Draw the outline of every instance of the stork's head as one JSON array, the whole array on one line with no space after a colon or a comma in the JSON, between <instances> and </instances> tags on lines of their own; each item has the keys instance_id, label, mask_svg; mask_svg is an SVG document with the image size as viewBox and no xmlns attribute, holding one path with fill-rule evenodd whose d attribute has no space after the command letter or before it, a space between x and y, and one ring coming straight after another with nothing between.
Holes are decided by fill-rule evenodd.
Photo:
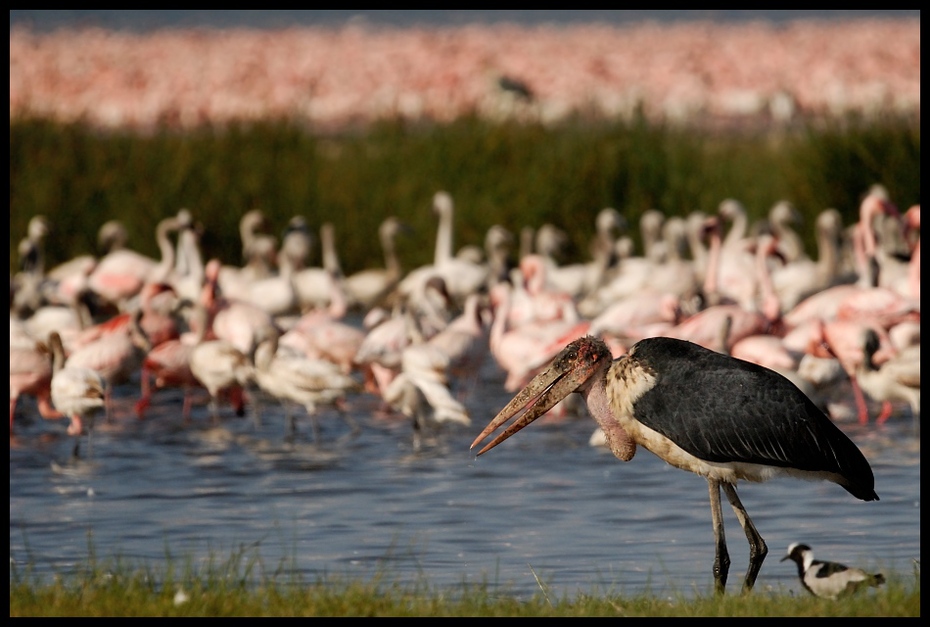
<instances>
[{"instance_id":1,"label":"stork's head","mask_svg":"<svg viewBox=\"0 0 930 627\"><path fill-rule=\"evenodd\" d=\"M555 357L548 367L527 384L485 428L472 444L473 448L511 418L523 412L516 421L477 453L481 455L516 433L544 414L572 392L583 390L597 373L602 371L613 359L610 350L601 339L587 335L570 343Z\"/></svg>"}]
</instances>

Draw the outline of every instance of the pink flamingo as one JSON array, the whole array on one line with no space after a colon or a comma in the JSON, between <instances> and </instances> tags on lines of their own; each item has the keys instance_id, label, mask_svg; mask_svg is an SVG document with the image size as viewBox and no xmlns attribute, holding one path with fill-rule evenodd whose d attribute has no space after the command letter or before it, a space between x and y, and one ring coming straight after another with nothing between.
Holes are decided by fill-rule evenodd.
<instances>
[{"instance_id":1,"label":"pink flamingo","mask_svg":"<svg viewBox=\"0 0 930 627\"><path fill-rule=\"evenodd\" d=\"M365 338L364 331L343 321L348 309L348 303L342 290L334 289L329 305L324 309L314 309L303 314L280 338L280 347L289 347L306 356L318 359L325 359L338 365L344 374L349 374L355 367L356 356ZM331 277L334 283L336 277Z\"/></svg>"},{"instance_id":2,"label":"pink flamingo","mask_svg":"<svg viewBox=\"0 0 930 627\"><path fill-rule=\"evenodd\" d=\"M747 234L748 228L748 220L745 207L738 200L726 199L719 205L718 214L724 221L729 222L730 226L719 248L719 264L716 271L717 290L723 296L751 310L754 306L757 290L755 273L744 270L753 267L752 240ZM709 266L707 274L712 274Z\"/></svg>"},{"instance_id":3,"label":"pink flamingo","mask_svg":"<svg viewBox=\"0 0 930 627\"><path fill-rule=\"evenodd\" d=\"M194 305L194 311L190 321L191 330L182 334L177 338L170 339L156 345L145 355L141 367L141 395L135 406L136 415L142 420L151 402L154 389L170 387L181 387L184 393L182 411L182 416L185 422L189 422L192 403L192 389L198 387L202 387L191 368L190 362L195 347L204 341L209 332L207 312L203 304L199 303Z\"/></svg>"},{"instance_id":4,"label":"pink flamingo","mask_svg":"<svg viewBox=\"0 0 930 627\"><path fill-rule=\"evenodd\" d=\"M73 350L65 363L66 367L88 368L98 373L106 383L105 401L106 419L110 420L112 413L112 390L114 386L125 382L140 369L145 355L152 347L150 341L139 323L143 312L138 309L132 316L128 327L102 335L97 339Z\"/></svg>"},{"instance_id":5,"label":"pink flamingo","mask_svg":"<svg viewBox=\"0 0 930 627\"><path fill-rule=\"evenodd\" d=\"M219 295L220 288L218 282L221 266L219 260L214 259L207 263L205 271L205 282L201 295L201 302L207 309L210 330L215 338L226 341L244 355L251 355L261 340L275 334L279 334L280 330L270 314L250 303L235 299L224 298Z\"/></svg>"},{"instance_id":6,"label":"pink flamingo","mask_svg":"<svg viewBox=\"0 0 930 627\"><path fill-rule=\"evenodd\" d=\"M130 249L119 249L113 251L100 260L88 278L88 287L107 301L126 311L129 300L139 294L146 283L167 282L175 266L175 249L169 238L169 234L187 226L183 221L183 217L173 216L163 219L158 223L155 236L161 255L160 260L155 260Z\"/></svg>"},{"instance_id":7,"label":"pink flamingo","mask_svg":"<svg viewBox=\"0 0 930 627\"><path fill-rule=\"evenodd\" d=\"M908 231L916 234L916 240L912 247L906 280L906 285L902 286L898 284L895 288L902 294L919 302L920 298L920 204L910 207L905 214L905 224Z\"/></svg>"},{"instance_id":8,"label":"pink flamingo","mask_svg":"<svg viewBox=\"0 0 930 627\"><path fill-rule=\"evenodd\" d=\"M837 320L821 321L813 326L808 352L816 357L836 357L851 383L855 401L859 423L865 425L868 421L868 410L863 392L856 376L857 369L863 364L865 358L863 350L863 338L868 329L876 334L882 348L877 359L883 361L894 352L890 345L890 339L884 329L873 323L857 320Z\"/></svg>"},{"instance_id":9,"label":"pink flamingo","mask_svg":"<svg viewBox=\"0 0 930 627\"><path fill-rule=\"evenodd\" d=\"M509 324L509 310L512 305L511 296L513 289L508 283L500 283L491 289L491 303L494 317L491 326L489 340L490 351L498 365L506 372L505 389L512 391L518 388L527 381L557 353L566 342L586 334L590 327L590 322L555 318L531 320L519 325Z\"/></svg>"},{"instance_id":10,"label":"pink flamingo","mask_svg":"<svg viewBox=\"0 0 930 627\"><path fill-rule=\"evenodd\" d=\"M680 299L673 294L658 290L651 289L642 291L618 301L610 306L592 320L589 333L593 335L623 337L634 341L645 337L663 334L664 330L671 328L680 321L681 315Z\"/></svg>"},{"instance_id":11,"label":"pink flamingo","mask_svg":"<svg viewBox=\"0 0 930 627\"><path fill-rule=\"evenodd\" d=\"M13 426L15 410L20 397L26 395L36 398L40 415L46 419L58 419L63 417L62 413L54 408L51 401L52 355L48 347L43 342L36 342L30 347L21 347L11 346L10 351L10 437L13 438Z\"/></svg>"},{"instance_id":12,"label":"pink flamingo","mask_svg":"<svg viewBox=\"0 0 930 627\"><path fill-rule=\"evenodd\" d=\"M755 288L761 292L753 301L751 310L734 303L712 305L691 316L667 331L666 336L690 341L719 352L728 353L730 346L749 336L770 333L781 320L780 305L771 285L767 267L767 259L776 250L776 241L770 237L756 244L756 254L753 260L755 270L752 282ZM709 253L706 280L711 287L708 293L714 293L713 280L722 262L713 245Z\"/></svg>"}]
</instances>

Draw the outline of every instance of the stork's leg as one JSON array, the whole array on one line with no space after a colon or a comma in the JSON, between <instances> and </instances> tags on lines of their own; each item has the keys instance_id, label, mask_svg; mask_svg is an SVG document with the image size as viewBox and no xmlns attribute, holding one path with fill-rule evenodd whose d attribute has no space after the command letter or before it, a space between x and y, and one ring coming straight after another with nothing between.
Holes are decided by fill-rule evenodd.
<instances>
[{"instance_id":1,"label":"stork's leg","mask_svg":"<svg viewBox=\"0 0 930 627\"><path fill-rule=\"evenodd\" d=\"M766 544L754 525L739 498L734 485L723 482L722 486L735 513L746 535L749 544L750 554L749 565L745 577L743 588L744 593L749 592L753 587L758 574L768 551Z\"/></svg>"},{"instance_id":2,"label":"stork's leg","mask_svg":"<svg viewBox=\"0 0 930 627\"><path fill-rule=\"evenodd\" d=\"M715 581L715 589L717 593L724 593L730 564L730 559L726 545L724 527L719 489L721 483L713 479L708 479L710 502L715 540L715 559L713 569L713 573Z\"/></svg>"}]
</instances>

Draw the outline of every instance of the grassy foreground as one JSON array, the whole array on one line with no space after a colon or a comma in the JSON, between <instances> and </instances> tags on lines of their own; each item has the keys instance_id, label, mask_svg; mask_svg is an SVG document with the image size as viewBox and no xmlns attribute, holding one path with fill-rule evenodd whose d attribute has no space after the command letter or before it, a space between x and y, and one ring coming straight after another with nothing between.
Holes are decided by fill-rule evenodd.
<instances>
[{"instance_id":1,"label":"grassy foreground","mask_svg":"<svg viewBox=\"0 0 930 627\"><path fill-rule=\"evenodd\" d=\"M890 574L887 585L837 602L783 591L758 590L750 595L653 596L648 594L631 597L608 591L582 593L570 598L552 598L543 584L532 598L522 598L488 585L462 585L461 589L433 588L428 583L399 584L382 575L368 581L350 581L335 577L307 583L297 576L284 573L254 575L261 570L260 563L234 558L224 565L211 564L199 572L190 566L180 568L169 565L162 571L116 564L90 564L77 574L57 577L51 582L39 583L11 568L10 593L10 616L435 616L504 616L527 617L550 616L859 616L920 617L920 578L918 565L912 575Z\"/></svg>"}]
</instances>

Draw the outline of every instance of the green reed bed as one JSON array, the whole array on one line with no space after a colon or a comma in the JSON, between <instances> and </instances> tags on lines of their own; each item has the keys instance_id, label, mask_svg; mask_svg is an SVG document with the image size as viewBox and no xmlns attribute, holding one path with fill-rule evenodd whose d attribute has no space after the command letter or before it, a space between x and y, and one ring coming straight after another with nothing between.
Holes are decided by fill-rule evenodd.
<instances>
[{"instance_id":1,"label":"green reed bed","mask_svg":"<svg viewBox=\"0 0 930 627\"><path fill-rule=\"evenodd\" d=\"M11 567L9 616L535 616L920 616L920 587L919 564L912 573L890 574L888 583L880 589L836 601L815 598L805 593L796 595L787 590L757 590L748 595L716 595L711 592L629 596L609 587L555 599L543 582L532 597L509 594L506 588L485 583L452 589L431 587L426 581L402 585L385 573L364 581L331 576L308 582L282 564L269 570L252 551L242 551L224 562L215 561L199 566L169 560L164 567L134 566L118 559L103 563L92 558L75 572L44 581Z\"/></svg>"},{"instance_id":2,"label":"green reed bed","mask_svg":"<svg viewBox=\"0 0 930 627\"><path fill-rule=\"evenodd\" d=\"M10 265L16 270L16 246L33 214L45 214L55 226L48 243L49 267L79 254L96 253L96 229L108 219L122 219L130 231L130 246L156 256L153 231L158 220L187 206L204 226L204 254L232 263L240 262L238 218L249 209L261 208L278 234L294 214L304 215L315 229L324 222L333 222L342 267L347 273L382 263L376 227L385 216L398 215L415 229L399 246L406 270L431 261L436 221L429 208L433 192L445 188L456 200L455 246L480 245L488 228L497 222L517 234L522 227L551 222L567 231L571 241L568 261L585 260L596 213L605 206L617 207L629 221L634 240L639 241L638 216L651 207L678 216L697 209L712 213L726 196L742 200L753 218L763 217L776 200L794 201L811 228L816 214L827 207L839 208L847 225L856 219L859 197L873 182L885 185L894 200L904 207L920 201L920 120L886 117L811 122L790 130L714 130L661 125L638 119L614 122L581 120L552 127L535 124L498 124L468 117L441 126L384 121L359 132L322 136L291 122L269 122L179 133L165 130L146 134L97 131L78 124L63 125L41 120L12 120L10 128ZM814 253L812 229L807 227L809 252Z\"/></svg>"}]
</instances>

